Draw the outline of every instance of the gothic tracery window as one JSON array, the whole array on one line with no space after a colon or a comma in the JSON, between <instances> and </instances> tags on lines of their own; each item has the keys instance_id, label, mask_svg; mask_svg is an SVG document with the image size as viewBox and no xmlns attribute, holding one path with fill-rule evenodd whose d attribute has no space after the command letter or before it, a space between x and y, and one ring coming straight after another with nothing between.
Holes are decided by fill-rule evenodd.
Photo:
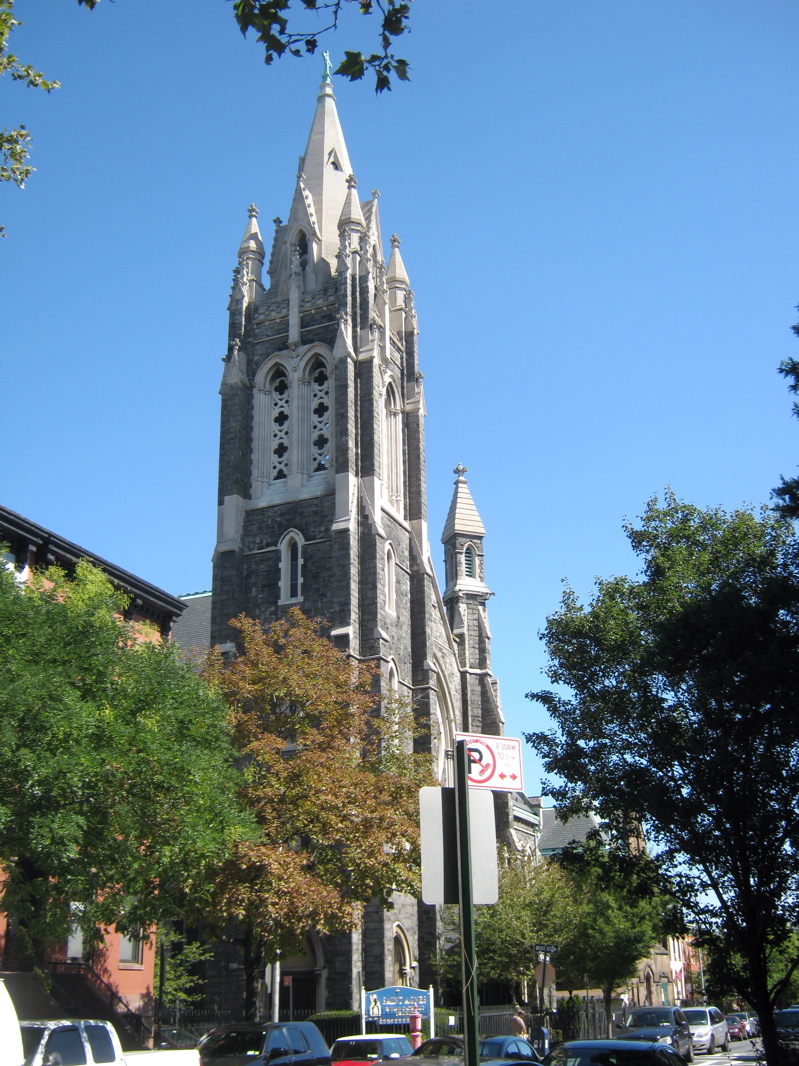
<instances>
[{"instance_id":1,"label":"gothic tracery window","mask_svg":"<svg viewBox=\"0 0 799 1066\"><path fill-rule=\"evenodd\" d=\"M286 370L280 366L273 374L270 380L271 406L271 480L275 481L287 478L289 467L290 388Z\"/></svg>"},{"instance_id":2,"label":"gothic tracery window","mask_svg":"<svg viewBox=\"0 0 799 1066\"><path fill-rule=\"evenodd\" d=\"M330 466L330 381L328 369L320 359L316 364L310 376L311 398L310 402L311 428L311 472L328 470Z\"/></svg>"}]
</instances>

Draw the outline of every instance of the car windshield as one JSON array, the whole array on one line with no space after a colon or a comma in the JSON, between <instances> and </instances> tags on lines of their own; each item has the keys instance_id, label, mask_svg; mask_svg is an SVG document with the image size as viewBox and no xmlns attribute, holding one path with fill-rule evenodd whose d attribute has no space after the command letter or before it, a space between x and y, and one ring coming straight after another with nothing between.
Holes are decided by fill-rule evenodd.
<instances>
[{"instance_id":1,"label":"car windshield","mask_svg":"<svg viewBox=\"0 0 799 1066\"><path fill-rule=\"evenodd\" d=\"M703 1009L684 1009L685 1016L689 1024L708 1024L708 1012Z\"/></svg>"},{"instance_id":2,"label":"car windshield","mask_svg":"<svg viewBox=\"0 0 799 1066\"><path fill-rule=\"evenodd\" d=\"M777 1028L786 1029L795 1029L799 1028L799 1010L785 1010L787 1011L776 1012L774 1016L774 1020Z\"/></svg>"},{"instance_id":3,"label":"car windshield","mask_svg":"<svg viewBox=\"0 0 799 1066\"><path fill-rule=\"evenodd\" d=\"M266 1030L235 1030L212 1034L204 1041L201 1047L201 1057L203 1061L234 1055L256 1058L260 1054Z\"/></svg>"},{"instance_id":4,"label":"car windshield","mask_svg":"<svg viewBox=\"0 0 799 1066\"><path fill-rule=\"evenodd\" d=\"M673 1016L671 1011L664 1009L649 1009L651 1010L637 1011L633 1012L626 1022L627 1026L632 1028L655 1027L673 1024Z\"/></svg>"},{"instance_id":5,"label":"car windshield","mask_svg":"<svg viewBox=\"0 0 799 1066\"><path fill-rule=\"evenodd\" d=\"M377 1059L381 1058L382 1046L378 1041L339 1041L334 1042L331 1054L332 1061L349 1060L360 1060Z\"/></svg>"}]
</instances>

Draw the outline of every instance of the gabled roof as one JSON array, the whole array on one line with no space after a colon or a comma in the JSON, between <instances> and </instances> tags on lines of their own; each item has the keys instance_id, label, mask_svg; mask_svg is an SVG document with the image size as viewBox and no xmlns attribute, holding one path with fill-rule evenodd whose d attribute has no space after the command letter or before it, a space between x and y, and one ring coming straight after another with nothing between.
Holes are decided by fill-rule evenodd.
<instances>
[{"instance_id":1,"label":"gabled roof","mask_svg":"<svg viewBox=\"0 0 799 1066\"><path fill-rule=\"evenodd\" d=\"M565 823L559 820L555 808L541 808L541 832L538 843L541 854L551 854L561 851L573 842L584 843L590 833L599 828L599 821L592 815L580 815L569 818Z\"/></svg>"}]
</instances>

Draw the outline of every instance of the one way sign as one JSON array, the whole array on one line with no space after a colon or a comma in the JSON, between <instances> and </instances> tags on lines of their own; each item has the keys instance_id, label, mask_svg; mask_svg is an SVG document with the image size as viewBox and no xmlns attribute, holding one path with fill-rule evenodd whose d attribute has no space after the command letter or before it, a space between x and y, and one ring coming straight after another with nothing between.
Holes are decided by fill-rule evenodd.
<instances>
[{"instance_id":1,"label":"one way sign","mask_svg":"<svg viewBox=\"0 0 799 1066\"><path fill-rule=\"evenodd\" d=\"M462 740L466 741L469 764L468 775L469 786L494 790L523 791L521 739L516 738L460 733L455 733L455 741Z\"/></svg>"}]
</instances>

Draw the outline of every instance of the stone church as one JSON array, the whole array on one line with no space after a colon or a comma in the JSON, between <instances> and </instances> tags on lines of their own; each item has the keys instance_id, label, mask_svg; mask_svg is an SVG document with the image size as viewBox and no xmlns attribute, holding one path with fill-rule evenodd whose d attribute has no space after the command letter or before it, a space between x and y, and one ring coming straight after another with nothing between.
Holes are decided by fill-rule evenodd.
<instances>
[{"instance_id":1,"label":"stone church","mask_svg":"<svg viewBox=\"0 0 799 1066\"><path fill-rule=\"evenodd\" d=\"M339 121L331 79L325 73L286 221L276 218L267 253L254 204L241 242L229 306L229 341L222 382L218 520L211 603L211 643L224 645L233 639L227 622L242 611L268 625L291 605L329 621L329 639L356 658L381 663L380 686L408 698L429 727L431 756L438 780L450 785L455 731L502 734L503 724L497 681L492 674L483 545L485 531L460 465L443 533L446 585L441 591L431 555L426 508L425 405L413 295L395 234L384 248L376 191L362 201ZM294 1008L335 1009L358 1005L360 991L398 983L427 987L440 919L434 908L403 896L391 912L369 907L362 930L353 936L308 941L307 959L284 960L283 975L294 976ZM509 832L509 802L497 797L498 833Z\"/></svg>"}]
</instances>

